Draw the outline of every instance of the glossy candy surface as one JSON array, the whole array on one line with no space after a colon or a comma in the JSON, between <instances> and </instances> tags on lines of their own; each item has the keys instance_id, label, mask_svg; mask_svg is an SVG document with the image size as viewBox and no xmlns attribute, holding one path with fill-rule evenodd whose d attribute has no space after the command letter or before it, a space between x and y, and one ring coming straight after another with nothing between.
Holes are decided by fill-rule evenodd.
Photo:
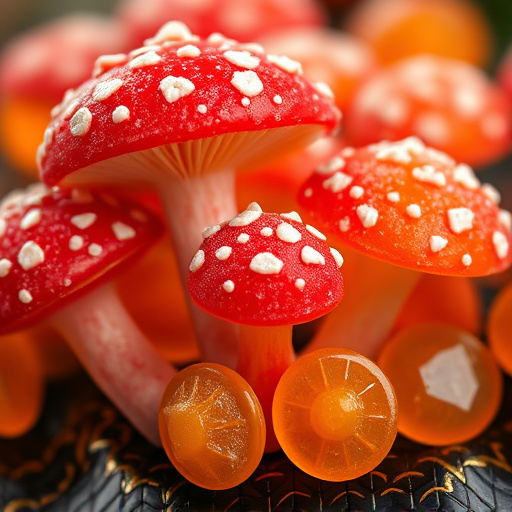
<instances>
[{"instance_id":1,"label":"glossy candy surface","mask_svg":"<svg viewBox=\"0 0 512 512\"><path fill-rule=\"evenodd\" d=\"M304 356L291 365L280 380L274 397L273 416L275 433L284 451L293 463L308 474L324 480L341 481L355 478L375 468L386 456L395 438L397 415L395 397L390 383L376 365L368 359L354 352L341 349L323 349Z\"/></svg>"},{"instance_id":2,"label":"glossy candy surface","mask_svg":"<svg viewBox=\"0 0 512 512\"><path fill-rule=\"evenodd\" d=\"M265 440L265 423L259 402L247 382L234 371L220 365L201 363L187 367L176 375L169 384L162 399L159 417L160 436L165 450L169 458L178 471L191 482L199 486L214 490L231 488L245 481L257 467L262 458Z\"/></svg>"},{"instance_id":3,"label":"glossy candy surface","mask_svg":"<svg viewBox=\"0 0 512 512\"><path fill-rule=\"evenodd\" d=\"M431 445L446 445L466 442L479 434L493 421L501 402L503 381L501 373L489 350L475 337L459 328L440 324L423 324L406 329L397 334L386 344L378 360L379 365L389 378L395 389L399 409L398 428L400 433L418 442Z\"/></svg>"},{"instance_id":4,"label":"glossy candy surface","mask_svg":"<svg viewBox=\"0 0 512 512\"><path fill-rule=\"evenodd\" d=\"M512 375L512 284L509 284L502 289L492 302L489 309L487 328L487 335L490 349L500 365L507 374Z\"/></svg>"}]
</instances>

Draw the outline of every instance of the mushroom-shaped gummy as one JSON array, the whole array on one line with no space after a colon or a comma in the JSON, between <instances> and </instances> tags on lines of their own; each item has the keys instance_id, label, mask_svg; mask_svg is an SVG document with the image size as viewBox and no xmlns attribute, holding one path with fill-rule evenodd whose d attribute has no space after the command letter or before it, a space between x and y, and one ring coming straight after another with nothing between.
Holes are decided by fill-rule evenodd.
<instances>
[{"instance_id":1,"label":"mushroom-shaped gummy","mask_svg":"<svg viewBox=\"0 0 512 512\"><path fill-rule=\"evenodd\" d=\"M329 230L341 245L356 249L353 253L344 249L346 262L345 275L347 291L342 308L337 308L324 323L307 350L334 345L355 350L371 358L375 358L399 310L422 272L442 275L472 277L501 272L512 263L510 213L498 207L499 195L494 187L481 184L469 166L457 163L446 154L427 147L418 139L411 137L395 143L385 142L357 149L345 148L338 156L319 168L304 184L299 195L299 202L318 224Z\"/></svg>"},{"instance_id":2,"label":"mushroom-shaped gummy","mask_svg":"<svg viewBox=\"0 0 512 512\"><path fill-rule=\"evenodd\" d=\"M186 283L189 262L200 242L201 229L237 215L234 197L234 170L248 165L257 166L302 146L335 128L340 114L333 104L328 87L311 83L302 76L300 64L285 57L266 55L260 45L240 44L216 34L205 40L193 35L180 22L169 22L144 46L127 55L108 56L98 59L94 78L66 96L60 107L56 109L38 154L42 180L48 185L149 184L160 193L178 258L182 282ZM230 340L236 339L226 323L210 325L213 319L191 308L204 359L226 363L235 349L224 345Z\"/></svg>"},{"instance_id":3,"label":"mushroom-shaped gummy","mask_svg":"<svg viewBox=\"0 0 512 512\"><path fill-rule=\"evenodd\" d=\"M142 335L119 301L113 285L108 280L115 270L128 263L162 235L162 226L158 218L136 205L111 196L72 189L67 190L51 189L39 185L13 194L0 203L0 332L5 333L27 327L44 318L67 339L86 369L99 386L137 428L153 443L159 444L157 418L161 397L167 384L175 372L164 360L157 356L148 340Z\"/></svg>"},{"instance_id":4,"label":"mushroom-shaped gummy","mask_svg":"<svg viewBox=\"0 0 512 512\"><path fill-rule=\"evenodd\" d=\"M282 374L295 359L292 343L292 326L315 319L327 313L339 303L343 294L343 281L339 268L342 263L341 254L328 246L323 235L314 228L303 224L295 214L281 214L263 213L257 204L253 203L246 210L228 222L208 228L203 232L204 240L190 265L189 290L193 300L207 312L240 325L240 341L237 370L251 385L259 399L265 414L267 429L267 451L279 449L273 433L271 415L272 400L275 388Z\"/></svg>"}]
</instances>

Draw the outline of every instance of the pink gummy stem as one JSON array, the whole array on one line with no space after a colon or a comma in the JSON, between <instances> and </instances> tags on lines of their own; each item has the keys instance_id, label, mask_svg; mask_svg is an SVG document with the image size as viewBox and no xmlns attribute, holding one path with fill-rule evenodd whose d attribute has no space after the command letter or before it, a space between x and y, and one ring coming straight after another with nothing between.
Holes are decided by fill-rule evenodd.
<instances>
[{"instance_id":1,"label":"pink gummy stem","mask_svg":"<svg viewBox=\"0 0 512 512\"><path fill-rule=\"evenodd\" d=\"M345 262L342 268L344 279L344 297L340 304L325 318L318 331L305 349L305 354L321 348L332 347L347 348L375 360L388 337L398 313L420 277L421 273L376 260L347 249L342 249Z\"/></svg>"},{"instance_id":2,"label":"pink gummy stem","mask_svg":"<svg viewBox=\"0 0 512 512\"><path fill-rule=\"evenodd\" d=\"M174 179L170 182L161 184L159 191L165 210L171 238L175 249L181 280L184 287L188 306L203 360L221 364L235 368L238 342L238 330L236 325L217 318L199 309L192 301L188 293L187 281L190 262L202 243L202 233L205 228L230 220L237 215L234 186L234 172L230 170L206 174L193 178Z\"/></svg>"},{"instance_id":3,"label":"pink gummy stem","mask_svg":"<svg viewBox=\"0 0 512 512\"><path fill-rule=\"evenodd\" d=\"M237 371L252 387L260 402L264 413L266 424L266 439L265 452L279 451L280 447L275 436L272 421L272 403L276 387L283 373L295 361L295 356L292 341L292 325L273 327L260 327L242 325L240 329L240 344Z\"/></svg>"},{"instance_id":4,"label":"pink gummy stem","mask_svg":"<svg viewBox=\"0 0 512 512\"><path fill-rule=\"evenodd\" d=\"M107 283L80 298L53 315L51 319L52 324L70 344L84 367L99 387L112 401L135 427L154 445L161 445L158 430L158 416L161 398L167 385L177 371L173 368L158 355L127 313L120 301L112 284Z\"/></svg>"}]
</instances>

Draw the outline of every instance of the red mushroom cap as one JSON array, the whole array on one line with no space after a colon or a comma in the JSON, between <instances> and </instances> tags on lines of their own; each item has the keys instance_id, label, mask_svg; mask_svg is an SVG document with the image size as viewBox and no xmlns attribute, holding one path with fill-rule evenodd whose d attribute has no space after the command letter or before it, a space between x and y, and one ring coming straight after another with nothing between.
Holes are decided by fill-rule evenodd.
<instances>
[{"instance_id":1,"label":"red mushroom cap","mask_svg":"<svg viewBox=\"0 0 512 512\"><path fill-rule=\"evenodd\" d=\"M109 274L122 263L141 252L161 236L163 229L159 219L139 206L106 194L86 192L78 190L51 190L39 184L28 189L11 194L0 205L0 332L4 333L19 328L28 326L39 318L65 305L67 298L71 295L75 296L88 285Z\"/></svg>"},{"instance_id":2,"label":"red mushroom cap","mask_svg":"<svg viewBox=\"0 0 512 512\"><path fill-rule=\"evenodd\" d=\"M309 321L327 313L339 303L343 294L343 281L339 268L342 263L341 254L328 246L323 235L314 228L303 224L297 214L281 214L263 213L257 203L252 203L248 209L226 223L208 228L203 232L204 241L191 262L188 284L192 299L202 308L210 313L230 321L246 325L265 326L291 325Z\"/></svg>"},{"instance_id":3,"label":"red mushroom cap","mask_svg":"<svg viewBox=\"0 0 512 512\"><path fill-rule=\"evenodd\" d=\"M384 142L358 149L346 148L336 157L318 169L303 185L299 194L299 201L306 211L336 235L344 243L368 255L401 266L435 274L473 276L485 275L505 270L512 262L510 213L498 207L499 194L491 185L482 185L468 165L458 164L447 155L424 145L419 139L411 137L395 143Z\"/></svg>"},{"instance_id":4,"label":"red mushroom cap","mask_svg":"<svg viewBox=\"0 0 512 512\"><path fill-rule=\"evenodd\" d=\"M67 94L63 103L54 110L54 117L47 130L38 157L42 180L49 185L56 184L70 173L108 159L173 143L179 143L233 133L262 131L299 125L310 129L314 126L315 132L335 129L340 113L334 106L327 87L312 84L301 75L300 64L284 57L265 55L258 45L242 45L218 35L202 40L192 35L184 25L178 22L170 22L145 46L125 56L121 55L99 59L96 71L96 77L85 83L77 91ZM226 158L232 168L244 161L251 161L256 153L275 150L255 139L249 142L245 136L242 141L245 151L236 151L238 144L233 144ZM194 161L191 155L191 161L182 165L193 173L225 165L226 159L215 162ZM128 166L122 173L128 178L130 170Z\"/></svg>"}]
</instances>

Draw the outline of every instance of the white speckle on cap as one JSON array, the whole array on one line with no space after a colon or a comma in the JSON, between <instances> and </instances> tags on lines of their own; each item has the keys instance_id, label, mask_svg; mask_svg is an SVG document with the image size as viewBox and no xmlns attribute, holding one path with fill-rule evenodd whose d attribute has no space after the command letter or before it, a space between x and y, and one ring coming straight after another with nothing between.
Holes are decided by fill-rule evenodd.
<instances>
[{"instance_id":1,"label":"white speckle on cap","mask_svg":"<svg viewBox=\"0 0 512 512\"><path fill-rule=\"evenodd\" d=\"M233 281L231 280L227 280L222 284L223 288L226 292L231 293L234 291L235 285Z\"/></svg>"},{"instance_id":2,"label":"white speckle on cap","mask_svg":"<svg viewBox=\"0 0 512 512\"><path fill-rule=\"evenodd\" d=\"M301 260L306 264L316 264L325 265L325 259L323 255L316 250L310 246L307 245L302 248L301 253Z\"/></svg>"},{"instance_id":3,"label":"white speckle on cap","mask_svg":"<svg viewBox=\"0 0 512 512\"><path fill-rule=\"evenodd\" d=\"M447 211L448 219L449 226L452 232L459 233L469 230L473 228L473 224L474 214L470 209L463 207L458 208L452 208Z\"/></svg>"},{"instance_id":4,"label":"white speckle on cap","mask_svg":"<svg viewBox=\"0 0 512 512\"><path fill-rule=\"evenodd\" d=\"M372 146L376 152L374 157L378 160L388 160L399 163L409 163L413 160L411 155L420 154L425 150L425 146L421 140L416 137L412 136L399 141L391 143L385 142L387 143L376 144Z\"/></svg>"},{"instance_id":5,"label":"white speckle on cap","mask_svg":"<svg viewBox=\"0 0 512 512\"><path fill-rule=\"evenodd\" d=\"M201 55L201 50L196 46L189 44L179 48L177 51L177 56L180 57L184 57L195 58Z\"/></svg>"},{"instance_id":6,"label":"white speckle on cap","mask_svg":"<svg viewBox=\"0 0 512 512\"><path fill-rule=\"evenodd\" d=\"M349 217L345 217L341 219L340 220L338 224L338 225L341 232L345 232L349 231L350 227L350 221Z\"/></svg>"},{"instance_id":7,"label":"white speckle on cap","mask_svg":"<svg viewBox=\"0 0 512 512\"><path fill-rule=\"evenodd\" d=\"M197 111L202 114L206 114L207 110L207 106L203 104L201 104L197 106Z\"/></svg>"},{"instance_id":8,"label":"white speckle on cap","mask_svg":"<svg viewBox=\"0 0 512 512\"><path fill-rule=\"evenodd\" d=\"M202 238L205 239L206 239L218 232L221 228L221 226L219 225L214 225L206 228L202 231Z\"/></svg>"},{"instance_id":9,"label":"white speckle on cap","mask_svg":"<svg viewBox=\"0 0 512 512\"><path fill-rule=\"evenodd\" d=\"M330 174L336 171L339 171L345 167L346 163L343 158L338 156L331 159L325 164L321 165L316 168L316 172L319 174Z\"/></svg>"},{"instance_id":10,"label":"white speckle on cap","mask_svg":"<svg viewBox=\"0 0 512 512\"><path fill-rule=\"evenodd\" d=\"M215 253L215 255L218 260L222 261L226 260L231 256L232 252L232 247L226 246L221 246Z\"/></svg>"},{"instance_id":11,"label":"white speckle on cap","mask_svg":"<svg viewBox=\"0 0 512 512\"><path fill-rule=\"evenodd\" d=\"M440 171L436 171L435 167L431 165L424 165L420 167L416 167L412 169L412 176L418 181L435 185L439 187L442 187L446 185L446 178L444 174Z\"/></svg>"},{"instance_id":12,"label":"white speckle on cap","mask_svg":"<svg viewBox=\"0 0 512 512\"><path fill-rule=\"evenodd\" d=\"M297 289L302 291L304 289L305 285L305 280L301 278L299 278L295 280L294 284Z\"/></svg>"},{"instance_id":13,"label":"white speckle on cap","mask_svg":"<svg viewBox=\"0 0 512 512\"><path fill-rule=\"evenodd\" d=\"M28 290L24 289L23 289L19 291L18 296L19 299L22 303L27 304L31 302L32 302L33 298L31 294Z\"/></svg>"},{"instance_id":14,"label":"white speckle on cap","mask_svg":"<svg viewBox=\"0 0 512 512\"><path fill-rule=\"evenodd\" d=\"M501 208L498 214L498 219L500 223L508 232L512 232L512 215L509 211L502 209Z\"/></svg>"},{"instance_id":15,"label":"white speckle on cap","mask_svg":"<svg viewBox=\"0 0 512 512\"><path fill-rule=\"evenodd\" d=\"M290 211L292 212L282 213L280 214L280 218L281 217L288 220L293 220L302 223L302 220L299 214L295 211Z\"/></svg>"},{"instance_id":16,"label":"white speckle on cap","mask_svg":"<svg viewBox=\"0 0 512 512\"><path fill-rule=\"evenodd\" d=\"M291 243L295 243L301 240L302 236L300 232L296 228L289 224L284 222L277 227L276 232L277 237L281 240L285 242Z\"/></svg>"},{"instance_id":17,"label":"white speckle on cap","mask_svg":"<svg viewBox=\"0 0 512 512\"><path fill-rule=\"evenodd\" d=\"M229 222L229 226L246 226L257 220L261 216L262 212L255 210L246 210L235 217Z\"/></svg>"},{"instance_id":18,"label":"white speckle on cap","mask_svg":"<svg viewBox=\"0 0 512 512\"><path fill-rule=\"evenodd\" d=\"M45 254L41 247L33 241L28 241L23 245L18 254L18 262L24 270L28 270L35 267L40 264L44 262Z\"/></svg>"},{"instance_id":19,"label":"white speckle on cap","mask_svg":"<svg viewBox=\"0 0 512 512\"><path fill-rule=\"evenodd\" d=\"M269 237L272 236L273 232L273 229L269 227L263 227L260 232L261 235L265 237Z\"/></svg>"},{"instance_id":20,"label":"white speckle on cap","mask_svg":"<svg viewBox=\"0 0 512 512\"><path fill-rule=\"evenodd\" d=\"M507 238L502 232L498 231L494 231L492 238L493 243L495 252L499 259L503 259L507 257L509 250L509 243Z\"/></svg>"},{"instance_id":21,"label":"white speckle on cap","mask_svg":"<svg viewBox=\"0 0 512 512\"><path fill-rule=\"evenodd\" d=\"M344 262L344 260L342 256L338 250L332 247L329 247L330 251L339 269L340 268L341 268Z\"/></svg>"},{"instance_id":22,"label":"white speckle on cap","mask_svg":"<svg viewBox=\"0 0 512 512\"><path fill-rule=\"evenodd\" d=\"M64 286L67 287L71 286L72 282L71 279L67 278L65 278L64 281Z\"/></svg>"},{"instance_id":23,"label":"white speckle on cap","mask_svg":"<svg viewBox=\"0 0 512 512\"><path fill-rule=\"evenodd\" d=\"M248 107L251 103L251 102L249 98L244 96L241 100L241 104L246 107Z\"/></svg>"},{"instance_id":24,"label":"white speckle on cap","mask_svg":"<svg viewBox=\"0 0 512 512\"><path fill-rule=\"evenodd\" d=\"M73 251L77 251L81 249L84 245L84 238L78 235L75 235L70 238L69 243L69 249Z\"/></svg>"},{"instance_id":25,"label":"white speckle on cap","mask_svg":"<svg viewBox=\"0 0 512 512\"><path fill-rule=\"evenodd\" d=\"M97 219L97 215L94 213L86 213L80 214L71 217L70 222L76 227L83 230L91 226Z\"/></svg>"},{"instance_id":26,"label":"white speckle on cap","mask_svg":"<svg viewBox=\"0 0 512 512\"><path fill-rule=\"evenodd\" d=\"M308 188L304 190L304 197L308 198L312 197L313 193L313 189L312 188Z\"/></svg>"},{"instance_id":27,"label":"white speckle on cap","mask_svg":"<svg viewBox=\"0 0 512 512\"><path fill-rule=\"evenodd\" d=\"M99 245L95 243L92 243L88 248L88 253L92 256L96 257L100 256L103 251L103 248Z\"/></svg>"},{"instance_id":28,"label":"white speckle on cap","mask_svg":"<svg viewBox=\"0 0 512 512\"><path fill-rule=\"evenodd\" d=\"M462 257L462 264L467 267L469 267L472 263L472 259L471 255L467 254L464 254Z\"/></svg>"},{"instance_id":29,"label":"white speckle on cap","mask_svg":"<svg viewBox=\"0 0 512 512\"><path fill-rule=\"evenodd\" d=\"M180 21L169 21L162 26L158 31L155 36L144 41L145 46L157 44L162 44L166 42L179 41L194 41L198 39L198 37L193 35L185 24Z\"/></svg>"},{"instance_id":30,"label":"white speckle on cap","mask_svg":"<svg viewBox=\"0 0 512 512\"><path fill-rule=\"evenodd\" d=\"M333 92L329 85L323 82L316 82L312 84L313 86L316 90L318 92L324 96L332 100L334 100L335 97Z\"/></svg>"},{"instance_id":31,"label":"white speckle on cap","mask_svg":"<svg viewBox=\"0 0 512 512\"><path fill-rule=\"evenodd\" d=\"M396 191L392 191L388 193L386 197L390 202L395 203L399 202L400 198L400 194Z\"/></svg>"},{"instance_id":32,"label":"white speckle on cap","mask_svg":"<svg viewBox=\"0 0 512 512\"><path fill-rule=\"evenodd\" d=\"M235 71L231 80L231 84L240 92L245 96L249 97L253 97L259 95L263 90L263 85L260 79L257 74L253 71Z\"/></svg>"},{"instance_id":33,"label":"white speckle on cap","mask_svg":"<svg viewBox=\"0 0 512 512\"><path fill-rule=\"evenodd\" d=\"M176 77L170 75L163 79L160 83L159 88L162 92L166 100L170 103L172 103L192 93L195 89L195 85L189 80L183 77Z\"/></svg>"},{"instance_id":34,"label":"white speckle on cap","mask_svg":"<svg viewBox=\"0 0 512 512\"><path fill-rule=\"evenodd\" d=\"M191 272L195 272L201 268L205 261L205 255L204 251L200 249L196 253L192 259L190 264L189 269Z\"/></svg>"},{"instance_id":35,"label":"white speckle on cap","mask_svg":"<svg viewBox=\"0 0 512 512\"><path fill-rule=\"evenodd\" d=\"M349 186L353 182L353 177L346 174L340 171L337 171L329 178L323 181L322 185L325 189L329 190L334 193L340 192Z\"/></svg>"},{"instance_id":36,"label":"white speckle on cap","mask_svg":"<svg viewBox=\"0 0 512 512\"><path fill-rule=\"evenodd\" d=\"M161 61L163 58L154 51L149 51L134 58L129 62L128 67L132 69L144 67L154 65Z\"/></svg>"},{"instance_id":37,"label":"white speckle on cap","mask_svg":"<svg viewBox=\"0 0 512 512\"><path fill-rule=\"evenodd\" d=\"M488 183L486 183L481 186L481 190L487 198L497 205L500 204L501 200L501 195L499 191L492 185Z\"/></svg>"},{"instance_id":38,"label":"white speckle on cap","mask_svg":"<svg viewBox=\"0 0 512 512\"><path fill-rule=\"evenodd\" d=\"M327 239L325 235L316 228L308 224L306 224L306 227L307 231L317 238L323 241L324 241Z\"/></svg>"},{"instance_id":39,"label":"white speckle on cap","mask_svg":"<svg viewBox=\"0 0 512 512\"><path fill-rule=\"evenodd\" d=\"M250 238L250 236L246 233L242 233L238 236L237 241L239 243L244 244L248 242Z\"/></svg>"},{"instance_id":40,"label":"white speckle on cap","mask_svg":"<svg viewBox=\"0 0 512 512\"><path fill-rule=\"evenodd\" d=\"M112 114L112 119L114 123L118 124L127 120L130 118L130 111L127 107L123 105L118 105L114 110Z\"/></svg>"},{"instance_id":41,"label":"white speckle on cap","mask_svg":"<svg viewBox=\"0 0 512 512\"><path fill-rule=\"evenodd\" d=\"M130 226L122 222L118 221L119 222L114 222L111 226L113 232L117 240L121 241L131 239L136 236L136 231Z\"/></svg>"},{"instance_id":42,"label":"white speckle on cap","mask_svg":"<svg viewBox=\"0 0 512 512\"><path fill-rule=\"evenodd\" d=\"M429 240L431 250L436 253L443 249L447 245L448 241L447 239L437 235L434 235L430 237L430 242Z\"/></svg>"},{"instance_id":43,"label":"white speckle on cap","mask_svg":"<svg viewBox=\"0 0 512 512\"><path fill-rule=\"evenodd\" d=\"M480 185L480 182L476 176L472 168L468 164L461 163L456 166L453 171L453 177L456 182L459 183L466 188L472 190L478 189Z\"/></svg>"},{"instance_id":44,"label":"white speckle on cap","mask_svg":"<svg viewBox=\"0 0 512 512\"><path fill-rule=\"evenodd\" d=\"M279 95L275 95L273 98L274 103L279 104L277 105L281 105L283 101L281 96Z\"/></svg>"},{"instance_id":45,"label":"white speckle on cap","mask_svg":"<svg viewBox=\"0 0 512 512\"><path fill-rule=\"evenodd\" d=\"M228 50L223 53L224 58L234 65L251 70L259 66L260 62L259 58L251 54L247 51L242 51Z\"/></svg>"},{"instance_id":46,"label":"white speckle on cap","mask_svg":"<svg viewBox=\"0 0 512 512\"><path fill-rule=\"evenodd\" d=\"M106 69L108 69L124 63L127 59L127 55L123 53L116 54L104 55L97 58L94 64L93 73L93 77L97 77L104 73Z\"/></svg>"},{"instance_id":47,"label":"white speckle on cap","mask_svg":"<svg viewBox=\"0 0 512 512\"><path fill-rule=\"evenodd\" d=\"M422 213L421 211L421 207L417 204L410 204L406 207L406 211L408 215L412 218L420 218Z\"/></svg>"},{"instance_id":48,"label":"white speckle on cap","mask_svg":"<svg viewBox=\"0 0 512 512\"><path fill-rule=\"evenodd\" d=\"M120 79L110 79L97 84L93 92L92 97L93 101L102 101L108 98L123 86L123 81Z\"/></svg>"},{"instance_id":49,"label":"white speckle on cap","mask_svg":"<svg viewBox=\"0 0 512 512\"><path fill-rule=\"evenodd\" d=\"M41 211L38 207L28 211L22 219L20 223L21 229L26 230L36 225L41 221L42 215Z\"/></svg>"},{"instance_id":50,"label":"white speckle on cap","mask_svg":"<svg viewBox=\"0 0 512 512\"><path fill-rule=\"evenodd\" d=\"M349 192L350 197L354 199L360 199L364 194L364 188L356 185L356 186L351 187L350 191Z\"/></svg>"},{"instance_id":51,"label":"white speckle on cap","mask_svg":"<svg viewBox=\"0 0 512 512\"><path fill-rule=\"evenodd\" d=\"M82 107L72 116L69 122L70 132L75 136L82 136L86 134L89 130L91 126L92 120L92 115L89 109L85 107Z\"/></svg>"},{"instance_id":52,"label":"white speckle on cap","mask_svg":"<svg viewBox=\"0 0 512 512\"><path fill-rule=\"evenodd\" d=\"M266 275L269 274L278 274L284 266L284 263L270 252L262 252L253 257L250 263L249 267L253 272Z\"/></svg>"},{"instance_id":53,"label":"white speckle on cap","mask_svg":"<svg viewBox=\"0 0 512 512\"><path fill-rule=\"evenodd\" d=\"M5 234L7 228L7 224L5 220L6 219L0 218L0 237L3 237Z\"/></svg>"},{"instance_id":54,"label":"white speckle on cap","mask_svg":"<svg viewBox=\"0 0 512 512\"><path fill-rule=\"evenodd\" d=\"M262 212L262 209L260 205L256 202L252 202L247 206L246 210L250 210L260 212Z\"/></svg>"},{"instance_id":55,"label":"white speckle on cap","mask_svg":"<svg viewBox=\"0 0 512 512\"><path fill-rule=\"evenodd\" d=\"M359 205L356 209L356 212L363 226L366 228L374 227L376 225L379 215L377 210L373 207L364 203L363 205Z\"/></svg>"},{"instance_id":56,"label":"white speckle on cap","mask_svg":"<svg viewBox=\"0 0 512 512\"><path fill-rule=\"evenodd\" d=\"M291 59L285 56L279 55L267 55L267 59L272 63L281 69L291 74L302 74L302 66L300 62Z\"/></svg>"},{"instance_id":57,"label":"white speckle on cap","mask_svg":"<svg viewBox=\"0 0 512 512\"><path fill-rule=\"evenodd\" d=\"M12 266L12 262L6 258L2 258L1 260L0 258L0 278L7 276Z\"/></svg>"}]
</instances>

